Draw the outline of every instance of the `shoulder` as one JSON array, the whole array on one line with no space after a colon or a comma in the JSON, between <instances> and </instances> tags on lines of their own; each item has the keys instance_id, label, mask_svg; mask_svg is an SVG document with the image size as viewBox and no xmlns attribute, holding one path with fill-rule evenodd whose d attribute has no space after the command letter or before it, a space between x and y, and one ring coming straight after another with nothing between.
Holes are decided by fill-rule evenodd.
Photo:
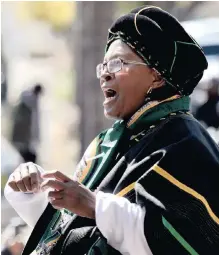
<instances>
[{"instance_id":1,"label":"shoulder","mask_svg":"<svg viewBox=\"0 0 219 255\"><path fill-rule=\"evenodd\" d=\"M201 143L207 140L209 141L212 140L209 133L207 131L198 120L191 115L189 114L182 114L182 115L170 117L168 121L163 125L160 131L164 134L167 134L167 136L174 136L183 139L187 137L194 141L198 141Z\"/></svg>"},{"instance_id":2,"label":"shoulder","mask_svg":"<svg viewBox=\"0 0 219 255\"><path fill-rule=\"evenodd\" d=\"M164 123L157 127L154 133L154 137L153 141L158 144L159 144L160 148L168 147L169 148L177 148L182 151L183 154L187 154L192 151L193 156L195 151L198 152L202 151L206 154L210 153L216 155L219 159L219 147L207 131L192 115L182 114L177 116L172 116L165 121Z\"/></svg>"},{"instance_id":3,"label":"shoulder","mask_svg":"<svg viewBox=\"0 0 219 255\"><path fill-rule=\"evenodd\" d=\"M176 156L177 152L182 161L183 157L185 161L189 161L192 159L201 162L213 161L219 163L219 147L213 139L205 128L192 116L186 115L182 115L171 119L165 124L161 130L160 134L160 138L162 137L169 142L167 142L167 150L172 152L169 154Z\"/></svg>"}]
</instances>

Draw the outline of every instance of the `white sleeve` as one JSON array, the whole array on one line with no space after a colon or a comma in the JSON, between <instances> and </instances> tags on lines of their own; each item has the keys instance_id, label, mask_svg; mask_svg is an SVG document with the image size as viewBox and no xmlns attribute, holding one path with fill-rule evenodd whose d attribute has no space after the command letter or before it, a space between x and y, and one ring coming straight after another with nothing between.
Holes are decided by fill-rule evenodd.
<instances>
[{"instance_id":1,"label":"white sleeve","mask_svg":"<svg viewBox=\"0 0 219 255\"><path fill-rule=\"evenodd\" d=\"M29 226L33 228L47 206L48 205L47 192L29 193L15 192L7 183L4 190L4 194L6 198L10 204L15 210L18 214Z\"/></svg>"},{"instance_id":2,"label":"white sleeve","mask_svg":"<svg viewBox=\"0 0 219 255\"><path fill-rule=\"evenodd\" d=\"M105 193L98 191L96 198L96 207L95 211L96 215L96 222L97 226L110 245L121 253L125 255L153 255L149 247L146 239L144 233L144 220L146 213L145 209L136 204L130 202L128 199L111 194Z\"/></svg>"}]
</instances>

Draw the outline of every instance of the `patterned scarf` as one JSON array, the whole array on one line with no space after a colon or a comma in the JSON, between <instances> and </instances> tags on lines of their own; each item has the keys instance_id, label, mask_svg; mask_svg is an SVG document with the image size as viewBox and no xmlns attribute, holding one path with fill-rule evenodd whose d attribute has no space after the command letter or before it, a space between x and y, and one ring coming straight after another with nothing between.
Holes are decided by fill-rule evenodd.
<instances>
[{"instance_id":1,"label":"patterned scarf","mask_svg":"<svg viewBox=\"0 0 219 255\"><path fill-rule=\"evenodd\" d=\"M152 101L144 105L127 121L116 121L112 127L106 131L99 134L92 142L86 151L76 171L76 175L78 180L84 184L89 188L92 189L95 185L104 175L113 161L115 162L116 155L122 151L120 150L124 150L124 144L127 148L129 142L133 139L137 139L137 133L141 133L145 130L148 130L155 123L171 114L175 114L175 112L183 111L184 112L189 111L189 97L185 96L181 97L177 95L161 101Z\"/></svg>"}]
</instances>

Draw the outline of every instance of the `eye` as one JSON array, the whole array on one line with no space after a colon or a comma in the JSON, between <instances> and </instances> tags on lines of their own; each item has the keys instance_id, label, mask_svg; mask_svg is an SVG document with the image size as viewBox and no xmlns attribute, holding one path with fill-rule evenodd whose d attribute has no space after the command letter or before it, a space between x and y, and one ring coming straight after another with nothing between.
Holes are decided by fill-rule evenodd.
<instances>
[{"instance_id":1,"label":"eye","mask_svg":"<svg viewBox=\"0 0 219 255\"><path fill-rule=\"evenodd\" d=\"M120 64L121 60L118 58L113 58L115 59L111 59L109 62L113 64Z\"/></svg>"}]
</instances>

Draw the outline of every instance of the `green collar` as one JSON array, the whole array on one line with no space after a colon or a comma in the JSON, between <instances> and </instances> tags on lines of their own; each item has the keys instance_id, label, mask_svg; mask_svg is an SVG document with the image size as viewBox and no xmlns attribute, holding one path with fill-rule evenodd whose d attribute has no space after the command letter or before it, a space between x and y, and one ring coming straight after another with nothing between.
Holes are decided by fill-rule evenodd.
<instances>
[{"instance_id":1,"label":"green collar","mask_svg":"<svg viewBox=\"0 0 219 255\"><path fill-rule=\"evenodd\" d=\"M134 133L138 129L147 129L150 125L174 112L179 111L189 111L189 97L177 97L175 96L160 102L156 101L151 102L145 105L138 110L132 117L128 122L124 121L116 121L113 126L105 132L98 135L97 140L101 141L97 146L96 151L103 156L99 158L95 164L96 171L91 178L89 173L87 175L84 179L82 183L86 183L89 188L92 188L97 181L101 179L104 173L109 171L111 166L111 162L115 160L115 155L121 151L124 146L124 140L129 139L125 142L128 142L130 138L129 136ZM92 172L91 169L89 172Z\"/></svg>"},{"instance_id":2,"label":"green collar","mask_svg":"<svg viewBox=\"0 0 219 255\"><path fill-rule=\"evenodd\" d=\"M190 98L187 96L177 98L176 96L169 98L160 102L156 101L150 102L151 103L145 105L138 110L127 123L127 127L132 130L137 126L140 124L144 124L146 126L152 125L155 122L159 121L160 119L165 117L173 113L180 111L189 111L189 108Z\"/></svg>"},{"instance_id":3,"label":"green collar","mask_svg":"<svg viewBox=\"0 0 219 255\"><path fill-rule=\"evenodd\" d=\"M173 96L173 97L166 99L162 101L153 101L148 103L144 105L135 113L132 116L128 121L120 120L122 121L116 121L113 126L113 129L121 129L121 125L131 130L133 130L142 123L146 127L171 114L172 113L180 111L185 111L183 112L189 111L190 98L187 96L180 97L178 96Z\"/></svg>"}]
</instances>

